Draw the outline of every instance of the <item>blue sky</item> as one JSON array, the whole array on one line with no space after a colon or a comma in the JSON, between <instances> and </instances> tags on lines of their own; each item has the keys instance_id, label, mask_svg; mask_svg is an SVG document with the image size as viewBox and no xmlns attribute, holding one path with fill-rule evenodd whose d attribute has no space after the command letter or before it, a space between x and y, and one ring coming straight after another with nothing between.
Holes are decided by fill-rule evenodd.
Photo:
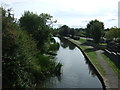
<instances>
[{"instance_id":1,"label":"blue sky","mask_svg":"<svg viewBox=\"0 0 120 90\"><path fill-rule=\"evenodd\" d=\"M100 20L100 21L104 22L105 28L109 28L111 27L118 26L118 4L119 0L4 0L1 2L1 6L2 5L6 8L12 7L13 9L13 13L15 14L15 18L20 18L24 12L28 10L38 14L43 13L47 13L53 16L53 19L57 20L57 23L53 25L55 26L53 27L58 27L64 24L65 24L71 27L86 27L86 26L89 22L90 21L96 19Z\"/></svg>"}]
</instances>

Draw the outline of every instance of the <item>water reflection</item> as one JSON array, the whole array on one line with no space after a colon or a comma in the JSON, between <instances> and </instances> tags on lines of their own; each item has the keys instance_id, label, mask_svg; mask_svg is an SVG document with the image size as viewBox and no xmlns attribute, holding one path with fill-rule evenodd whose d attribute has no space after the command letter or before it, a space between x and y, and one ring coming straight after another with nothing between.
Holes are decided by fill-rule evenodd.
<instances>
[{"instance_id":1,"label":"water reflection","mask_svg":"<svg viewBox=\"0 0 120 90\"><path fill-rule=\"evenodd\" d=\"M70 42L62 38L60 38L61 45L64 49L65 48L69 47L70 50L74 50L76 46ZM84 59L86 64L88 65L89 70L89 74L94 77L96 76L96 74L94 68L91 64L87 59Z\"/></svg>"},{"instance_id":2,"label":"water reflection","mask_svg":"<svg viewBox=\"0 0 120 90\"><path fill-rule=\"evenodd\" d=\"M65 48L69 47L70 51L71 50L75 49L75 45L71 44L71 42L69 42L62 38L60 38L61 43L60 43L63 48Z\"/></svg>"},{"instance_id":3,"label":"water reflection","mask_svg":"<svg viewBox=\"0 0 120 90\"><path fill-rule=\"evenodd\" d=\"M82 53L79 49L69 42L61 38L62 39L60 39L56 37L55 37L58 42L59 40L60 46L60 47L57 53L56 57L56 61L61 62L63 65L62 70L62 74L59 76L55 76L51 77L44 82L40 85L37 87L53 88L102 88L102 85L96 74L95 70L94 69L91 65L89 61L85 59L85 58Z\"/></svg>"},{"instance_id":4,"label":"water reflection","mask_svg":"<svg viewBox=\"0 0 120 90\"><path fill-rule=\"evenodd\" d=\"M93 76L94 78L96 76L95 69L94 68L89 61L85 59L86 63L88 66L89 70L89 74Z\"/></svg>"}]
</instances>

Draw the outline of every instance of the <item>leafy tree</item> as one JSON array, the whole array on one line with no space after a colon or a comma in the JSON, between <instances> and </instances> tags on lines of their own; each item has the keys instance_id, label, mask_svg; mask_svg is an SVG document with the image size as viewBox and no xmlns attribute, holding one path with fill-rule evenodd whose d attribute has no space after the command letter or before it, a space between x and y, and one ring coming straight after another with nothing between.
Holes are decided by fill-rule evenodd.
<instances>
[{"instance_id":1,"label":"leafy tree","mask_svg":"<svg viewBox=\"0 0 120 90\"><path fill-rule=\"evenodd\" d=\"M71 28L69 32L70 36L71 34L73 38L76 33L76 30L75 30Z\"/></svg>"},{"instance_id":2,"label":"leafy tree","mask_svg":"<svg viewBox=\"0 0 120 90\"><path fill-rule=\"evenodd\" d=\"M64 25L59 28L60 29L59 34L63 36L68 36L70 28L66 25Z\"/></svg>"},{"instance_id":3,"label":"leafy tree","mask_svg":"<svg viewBox=\"0 0 120 90\"><path fill-rule=\"evenodd\" d=\"M39 16L44 20L45 24L47 24L49 26L53 25L52 24L57 22L57 20L52 20L53 16L49 15L51 14L41 13Z\"/></svg>"},{"instance_id":4,"label":"leafy tree","mask_svg":"<svg viewBox=\"0 0 120 90\"><path fill-rule=\"evenodd\" d=\"M86 37L87 37L91 38L91 32L90 28L90 24L91 23L87 24L86 33Z\"/></svg>"},{"instance_id":5,"label":"leafy tree","mask_svg":"<svg viewBox=\"0 0 120 90\"><path fill-rule=\"evenodd\" d=\"M34 77L32 73L28 71L32 70L33 69L29 68L33 66L32 63L29 63L33 60L35 60L34 56L36 53L35 43L25 32L21 31L19 27L14 23L14 19L10 19L13 17L8 14L6 10L3 9L4 14L3 15L3 22L2 27L3 25L2 40L2 64L3 72L2 70L3 78L2 76L3 84L3 88L16 87L24 87L29 88L27 87L32 87L33 85L34 80L33 79Z\"/></svg>"},{"instance_id":6,"label":"leafy tree","mask_svg":"<svg viewBox=\"0 0 120 90\"><path fill-rule=\"evenodd\" d=\"M94 20L90 21L87 25L87 27L86 32L89 37L92 37L95 42L95 43L99 43L103 34L104 26L103 22L101 22L97 20Z\"/></svg>"},{"instance_id":7,"label":"leafy tree","mask_svg":"<svg viewBox=\"0 0 120 90\"><path fill-rule=\"evenodd\" d=\"M109 39L114 40L120 39L120 28L111 28L110 30L106 32L105 36L109 41Z\"/></svg>"},{"instance_id":8,"label":"leafy tree","mask_svg":"<svg viewBox=\"0 0 120 90\"><path fill-rule=\"evenodd\" d=\"M3 88L34 88L38 82L39 81L47 77L46 76L46 75L57 74L55 73L60 73L60 68L61 64L59 62L58 64L55 62L51 60L50 56L46 56L40 53L38 49L37 48L37 44L36 42L38 41L35 37L34 35L37 34L34 30L28 31L29 29L27 27L23 27L24 29L26 28L27 30L22 30L17 24L14 20L14 17L12 16L10 10L8 13L6 10L2 9L3 14L2 17L3 22L2 27L3 27L2 38L2 70L2 82ZM58 49L59 47L59 46L56 42L54 46L51 45L52 49ZM33 20L38 20L35 18L38 18L39 19L37 15L33 15L32 13L33 17L31 18L33 21L35 25L35 21ZM50 42L45 42L45 44L48 43L49 43ZM22 24L24 25L25 23L23 22ZM39 35L40 32L37 31ZM27 20L29 20L28 17ZM37 29L36 26L35 29ZM44 25L43 22L42 24ZM34 28L33 26L32 28ZM46 32L45 34L47 34ZM50 44L46 44L48 45ZM59 68L58 66L59 64Z\"/></svg>"},{"instance_id":9,"label":"leafy tree","mask_svg":"<svg viewBox=\"0 0 120 90\"><path fill-rule=\"evenodd\" d=\"M34 38L38 43L37 46L39 50L40 48L41 53L43 50L44 45L45 47L45 43L48 39L50 34L50 29L51 29L49 25L46 24L50 22L48 21L51 21L52 16L51 16L47 14L41 13L43 14L38 15L33 13L33 12L26 11L26 13L25 11L23 16L22 14L22 16L19 21L20 21L20 26L29 32Z\"/></svg>"}]
</instances>

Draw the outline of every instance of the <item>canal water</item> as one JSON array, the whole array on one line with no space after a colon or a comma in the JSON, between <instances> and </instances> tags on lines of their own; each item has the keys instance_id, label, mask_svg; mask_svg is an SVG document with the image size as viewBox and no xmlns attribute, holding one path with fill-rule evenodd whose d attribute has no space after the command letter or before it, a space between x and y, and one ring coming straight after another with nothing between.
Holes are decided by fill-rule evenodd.
<instances>
[{"instance_id":1,"label":"canal water","mask_svg":"<svg viewBox=\"0 0 120 90\"><path fill-rule=\"evenodd\" d=\"M64 39L61 39L57 37L54 37L54 38L60 45L60 47L55 58L56 58L56 62L58 62L62 63L61 75L59 76L54 76L49 78L40 85L40 87L45 88L102 88L102 84L98 78L95 72L95 71L91 65L85 58L82 53L76 46L69 42Z\"/></svg>"}]
</instances>

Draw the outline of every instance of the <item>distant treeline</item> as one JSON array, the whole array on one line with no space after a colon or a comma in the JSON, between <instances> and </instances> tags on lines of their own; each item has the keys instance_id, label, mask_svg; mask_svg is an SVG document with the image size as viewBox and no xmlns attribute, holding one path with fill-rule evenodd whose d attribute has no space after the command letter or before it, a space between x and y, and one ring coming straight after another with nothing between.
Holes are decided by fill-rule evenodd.
<instances>
[{"instance_id":1,"label":"distant treeline","mask_svg":"<svg viewBox=\"0 0 120 90\"><path fill-rule=\"evenodd\" d=\"M108 44L108 46L111 46L112 44L112 47L118 46L116 47L119 49L118 47L120 46L120 28L114 27L105 29L104 27L104 23L95 19L96 20L92 20L87 24L86 28L70 28L69 26L65 25L61 26L61 27L54 30L53 35L58 35L70 37L74 39L80 40L79 39L80 37L84 37L93 39L94 43L98 44L102 42L104 42Z\"/></svg>"}]
</instances>

